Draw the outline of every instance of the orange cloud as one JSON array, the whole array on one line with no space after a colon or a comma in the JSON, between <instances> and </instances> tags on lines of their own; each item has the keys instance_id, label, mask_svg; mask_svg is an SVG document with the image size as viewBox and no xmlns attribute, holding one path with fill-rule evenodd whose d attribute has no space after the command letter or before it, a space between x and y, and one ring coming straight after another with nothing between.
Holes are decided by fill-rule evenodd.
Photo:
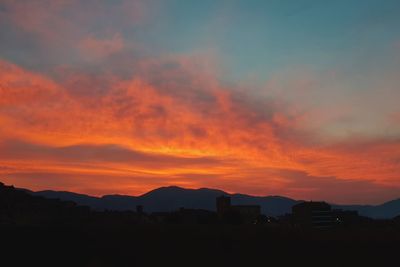
<instances>
[{"instance_id":1,"label":"orange cloud","mask_svg":"<svg viewBox=\"0 0 400 267\"><path fill-rule=\"evenodd\" d=\"M135 74L125 77L109 74L98 75L70 72L65 72L62 79L56 79L26 70L5 61L0 62L0 162L0 172L5 182L36 189L52 188L96 194L109 193L139 194L158 186L171 184L189 187L216 187L231 191L259 194L285 194L299 198L322 197L333 188L328 200L379 201L399 190L399 143L395 141L369 140L345 143L321 144L311 142L315 136L300 130L299 124L302 120L278 101L254 99L234 88L228 88L222 84L211 74L181 58L170 58L164 61L146 60L137 64ZM360 190L352 197L349 190L342 198L335 196L350 186L358 185ZM368 195L375 191L373 198Z\"/></svg>"},{"instance_id":2,"label":"orange cloud","mask_svg":"<svg viewBox=\"0 0 400 267\"><path fill-rule=\"evenodd\" d=\"M44 104L61 91L57 84L41 75L28 72L10 63L0 60L0 78L1 76L0 85L0 103L1 107L19 105L42 102Z\"/></svg>"}]
</instances>

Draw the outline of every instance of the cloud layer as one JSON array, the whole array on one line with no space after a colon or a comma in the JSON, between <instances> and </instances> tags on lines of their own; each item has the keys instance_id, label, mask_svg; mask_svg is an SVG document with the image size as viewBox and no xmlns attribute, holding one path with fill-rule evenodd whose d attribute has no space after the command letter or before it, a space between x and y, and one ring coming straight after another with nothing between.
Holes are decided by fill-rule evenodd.
<instances>
[{"instance_id":1,"label":"cloud layer","mask_svg":"<svg viewBox=\"0 0 400 267\"><path fill-rule=\"evenodd\" d=\"M0 28L4 35L12 37L8 44L0 45L4 50L0 66L0 180L29 188L70 190L99 195L109 193L138 194L162 185L179 185L187 187L216 187L229 191L262 195L279 194L306 199L324 199L337 202L381 202L398 196L400 192L400 140L398 136L397 110L391 104L378 116L363 124L364 105L373 98L382 101L398 94L395 85L396 75L388 73L389 78L379 84L390 97L376 98L373 90L365 90L370 95L357 109L348 104L358 103L335 82L338 76L345 82L345 75L329 72L319 77L314 73L291 71L272 76L267 85L233 84L224 80L224 70L213 53L205 52L170 53L152 52L136 35L135 29L154 22L154 13L160 6L146 4L142 1L121 1L119 5L94 1L46 1L24 2L5 1L0 8L0 21L9 28ZM28 58L16 57L10 43L17 42L21 46L20 40L26 41ZM350 133L342 134L347 121L352 119L351 125L363 125ZM330 103L324 100L324 87L334 89ZM387 135L375 130L372 122L380 126L389 124ZM115 19L99 22L102 17ZM320 104L311 99L322 100Z\"/></svg>"}]
</instances>

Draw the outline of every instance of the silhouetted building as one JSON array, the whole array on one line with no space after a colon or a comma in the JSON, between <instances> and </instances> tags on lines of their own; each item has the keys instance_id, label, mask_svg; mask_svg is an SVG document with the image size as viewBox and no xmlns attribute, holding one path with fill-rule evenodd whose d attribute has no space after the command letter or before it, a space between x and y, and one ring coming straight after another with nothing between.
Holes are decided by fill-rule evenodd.
<instances>
[{"instance_id":1,"label":"silhouetted building","mask_svg":"<svg viewBox=\"0 0 400 267\"><path fill-rule=\"evenodd\" d=\"M216 202L218 218L226 222L241 223L257 223L257 221L261 215L261 207L258 205L231 205L231 198L226 196L217 197Z\"/></svg>"},{"instance_id":2,"label":"silhouetted building","mask_svg":"<svg viewBox=\"0 0 400 267\"><path fill-rule=\"evenodd\" d=\"M231 208L231 198L226 196L220 196L216 198L217 212L219 216L220 216L226 212Z\"/></svg>"},{"instance_id":3,"label":"silhouetted building","mask_svg":"<svg viewBox=\"0 0 400 267\"><path fill-rule=\"evenodd\" d=\"M331 209L330 205L324 202L316 202L310 201L312 202L304 202L297 204L292 207L293 219L295 224L304 227L321 228L333 227L334 215Z\"/></svg>"},{"instance_id":4,"label":"silhouetted building","mask_svg":"<svg viewBox=\"0 0 400 267\"><path fill-rule=\"evenodd\" d=\"M333 220L336 225L342 226L346 226L358 224L362 221L362 217L360 217L357 211L347 210L336 209L332 211L333 215Z\"/></svg>"},{"instance_id":5,"label":"silhouetted building","mask_svg":"<svg viewBox=\"0 0 400 267\"><path fill-rule=\"evenodd\" d=\"M139 214L143 214L144 213L143 210L143 205L137 205L136 208L136 212Z\"/></svg>"}]
</instances>

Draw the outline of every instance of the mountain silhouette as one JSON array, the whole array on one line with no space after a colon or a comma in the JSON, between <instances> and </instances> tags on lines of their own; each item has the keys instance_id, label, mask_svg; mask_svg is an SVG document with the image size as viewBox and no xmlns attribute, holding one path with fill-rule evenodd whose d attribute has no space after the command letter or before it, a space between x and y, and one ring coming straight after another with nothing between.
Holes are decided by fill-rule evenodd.
<instances>
[{"instance_id":1,"label":"mountain silhouette","mask_svg":"<svg viewBox=\"0 0 400 267\"><path fill-rule=\"evenodd\" d=\"M26 190L21 190L17 189L12 186L6 186L0 182L0 225L29 225L33 226L60 225L64 225L80 223L84 220L88 218L90 211L89 207L81 205L71 201L56 199L49 199L45 197L32 195Z\"/></svg>"},{"instance_id":2,"label":"mountain silhouette","mask_svg":"<svg viewBox=\"0 0 400 267\"><path fill-rule=\"evenodd\" d=\"M303 201L280 196L266 196L262 197L243 194L232 194L219 190L206 188L194 189L187 189L175 186L169 186L152 190L140 196L114 195L106 195L101 197L97 197L69 192L61 191L53 191L49 190L34 192L28 190L31 194L48 198L72 201L80 205L88 206L96 210L115 210L119 211L128 210L135 210L137 205L143 205L146 212L164 212L177 210L182 207L193 209L202 209L215 211L215 198L222 195L230 196L234 205L260 205L263 214L270 216L279 216L291 212L291 207L295 204ZM379 205L338 205L332 204L333 209L354 210L358 211L360 215L372 218L392 218L400 214L400 199L396 199Z\"/></svg>"},{"instance_id":3,"label":"mountain silhouette","mask_svg":"<svg viewBox=\"0 0 400 267\"><path fill-rule=\"evenodd\" d=\"M397 200L392 200L379 205L374 205L376 206L370 205L333 205L333 208L337 208L347 210L356 210L358 211L360 215L366 216L371 218L380 219L388 219L393 218L399 215L400 213L400 199L395 199Z\"/></svg>"},{"instance_id":4,"label":"mountain silhouette","mask_svg":"<svg viewBox=\"0 0 400 267\"><path fill-rule=\"evenodd\" d=\"M187 189L174 186L162 187L148 192L140 196L112 195L107 195L100 197L96 197L68 192L62 191L61 192L48 190L35 192L30 191L31 194L48 198L53 198L63 200L73 201L81 205L85 205L97 210L135 210L137 205L143 205L146 212L162 212L173 211L183 207L191 209L202 209L215 211L215 198L222 195L230 196L234 205L250 205L255 204L260 205L263 213L272 216L277 216L291 212L291 207L299 201L288 198L277 196L273 196L259 197L241 194L230 194L220 190L204 188L196 189Z\"/></svg>"}]
</instances>

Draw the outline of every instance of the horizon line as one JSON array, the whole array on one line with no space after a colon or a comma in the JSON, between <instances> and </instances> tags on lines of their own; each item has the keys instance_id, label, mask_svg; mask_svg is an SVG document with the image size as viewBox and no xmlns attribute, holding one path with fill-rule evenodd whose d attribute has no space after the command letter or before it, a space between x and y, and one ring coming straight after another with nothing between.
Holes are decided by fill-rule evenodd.
<instances>
[{"instance_id":1,"label":"horizon line","mask_svg":"<svg viewBox=\"0 0 400 267\"><path fill-rule=\"evenodd\" d=\"M349 205L372 206L379 206L395 200L400 200L400 197L392 199L382 202L378 204L360 203L354 203L350 204L346 203L338 203L330 202L325 200L305 199L297 199L286 196L280 195L254 195L242 193L234 192L228 192L224 190L215 188L202 187L196 188L188 188L176 185L162 186L152 189L144 193L139 195L119 194L112 194L98 195L83 193L75 191L59 190L48 189L40 190L33 190L28 188L15 186L14 184L7 184L1 181L0 180L0 184L2 184L5 186L11 186L17 189L28 190L35 193L40 192L49 191L63 193L68 193L87 196L87 197L91 197L100 199L109 196L134 197L141 197L154 191L165 188L176 188L186 190L198 191L201 190L207 190L220 191L228 195L242 195L252 197L264 198L267 197L275 197L284 198L296 201L303 201L305 202L310 201L321 202L325 202L331 205Z\"/></svg>"}]
</instances>

